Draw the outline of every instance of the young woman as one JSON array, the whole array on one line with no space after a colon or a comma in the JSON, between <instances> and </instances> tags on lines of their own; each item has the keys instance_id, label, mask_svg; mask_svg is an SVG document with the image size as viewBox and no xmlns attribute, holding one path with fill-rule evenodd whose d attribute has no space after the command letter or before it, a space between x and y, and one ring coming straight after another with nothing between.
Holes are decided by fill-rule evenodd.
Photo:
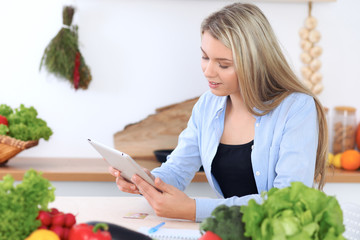
<instances>
[{"instance_id":1,"label":"young woman","mask_svg":"<svg viewBox=\"0 0 360 240\"><path fill-rule=\"evenodd\" d=\"M116 170L109 169L110 173L115 176L118 187L122 191L137 194L141 193L148 201L158 215L163 217L180 218L200 221L209 216L214 208L220 204L233 205L245 205L250 198L261 202L260 193L274 187L281 188L289 186L292 181L300 181L309 186L317 182L319 190L323 187L325 166L328 145L326 120L323 108L317 98L301 84L289 66L280 48L271 26L259 8L250 4L234 3L212 14L203 21L201 28L202 39L201 44L202 59L201 66L211 90L204 93L195 105L187 127L180 135L177 147L162 166L153 170L150 175L156 177L155 184L162 192L157 191L138 176L133 176L134 185L124 180ZM209 183L219 197L215 199L198 198L192 199L182 192L191 181L202 164Z\"/></svg>"}]
</instances>

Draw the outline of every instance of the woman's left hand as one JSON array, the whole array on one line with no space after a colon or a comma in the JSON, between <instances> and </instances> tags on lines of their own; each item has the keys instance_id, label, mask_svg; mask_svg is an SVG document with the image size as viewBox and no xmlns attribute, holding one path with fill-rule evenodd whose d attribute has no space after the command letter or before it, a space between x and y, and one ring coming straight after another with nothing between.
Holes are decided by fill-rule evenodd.
<instances>
[{"instance_id":1,"label":"woman's left hand","mask_svg":"<svg viewBox=\"0 0 360 240\"><path fill-rule=\"evenodd\" d=\"M140 177L137 175L132 176L132 180L136 185L141 193L147 200L154 210L156 214L161 217L173 218L186 219L190 220L195 221L196 211L196 204L195 200L190 198L184 193L178 189L171 185L165 183L159 178L155 178L155 187L162 191L161 193Z\"/></svg>"}]
</instances>

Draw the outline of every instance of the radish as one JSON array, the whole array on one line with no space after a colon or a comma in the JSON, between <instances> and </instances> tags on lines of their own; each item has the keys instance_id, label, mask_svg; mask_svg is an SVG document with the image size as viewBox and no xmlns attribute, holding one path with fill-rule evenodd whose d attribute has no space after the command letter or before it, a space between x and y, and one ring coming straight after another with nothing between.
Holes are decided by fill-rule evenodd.
<instances>
[{"instance_id":1,"label":"radish","mask_svg":"<svg viewBox=\"0 0 360 240\"><path fill-rule=\"evenodd\" d=\"M52 226L62 226L60 227L64 226L65 220L65 214L61 212L59 212L59 213L53 216L52 219Z\"/></svg>"},{"instance_id":2,"label":"radish","mask_svg":"<svg viewBox=\"0 0 360 240\"><path fill-rule=\"evenodd\" d=\"M56 208L51 208L50 210L50 214L55 215L59 213L59 210Z\"/></svg>"},{"instance_id":3,"label":"radish","mask_svg":"<svg viewBox=\"0 0 360 240\"><path fill-rule=\"evenodd\" d=\"M64 228L60 226L51 226L50 230L57 234L61 240L62 238L63 240L64 234Z\"/></svg>"},{"instance_id":4,"label":"radish","mask_svg":"<svg viewBox=\"0 0 360 240\"><path fill-rule=\"evenodd\" d=\"M41 210L40 209L37 219L40 220L42 225L44 226L48 226L50 225L52 221L52 218L50 214L51 213Z\"/></svg>"},{"instance_id":5,"label":"radish","mask_svg":"<svg viewBox=\"0 0 360 240\"><path fill-rule=\"evenodd\" d=\"M76 219L74 215L70 213L66 213L68 214L65 214L65 221L64 226L70 228L76 223Z\"/></svg>"}]
</instances>

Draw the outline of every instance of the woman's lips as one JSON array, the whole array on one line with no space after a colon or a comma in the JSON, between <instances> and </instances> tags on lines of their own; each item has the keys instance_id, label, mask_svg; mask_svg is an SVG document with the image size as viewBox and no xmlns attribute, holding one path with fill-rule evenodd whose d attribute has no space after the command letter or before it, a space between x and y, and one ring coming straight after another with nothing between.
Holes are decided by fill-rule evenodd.
<instances>
[{"instance_id":1,"label":"woman's lips","mask_svg":"<svg viewBox=\"0 0 360 240\"><path fill-rule=\"evenodd\" d=\"M216 88L221 84L219 83L209 81L209 87L214 89L215 88Z\"/></svg>"}]
</instances>

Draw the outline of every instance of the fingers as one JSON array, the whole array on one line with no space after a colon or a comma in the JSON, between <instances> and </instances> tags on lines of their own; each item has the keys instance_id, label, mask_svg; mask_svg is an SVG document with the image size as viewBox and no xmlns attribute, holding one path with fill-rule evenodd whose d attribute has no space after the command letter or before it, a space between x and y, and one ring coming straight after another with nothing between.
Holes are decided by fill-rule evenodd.
<instances>
[{"instance_id":1,"label":"fingers","mask_svg":"<svg viewBox=\"0 0 360 240\"><path fill-rule=\"evenodd\" d=\"M129 182L119 175L120 176L116 177L116 183L119 190L125 192L135 194L140 194L139 190L138 189L135 184Z\"/></svg>"},{"instance_id":2,"label":"fingers","mask_svg":"<svg viewBox=\"0 0 360 240\"><path fill-rule=\"evenodd\" d=\"M120 176L120 171L119 171L116 169L110 166L108 167L108 171L112 176L117 177L119 174Z\"/></svg>"},{"instance_id":3,"label":"fingers","mask_svg":"<svg viewBox=\"0 0 360 240\"><path fill-rule=\"evenodd\" d=\"M148 175L154 180L155 180L155 176L151 174L151 173L148 169L144 168L143 169L146 173Z\"/></svg>"},{"instance_id":4,"label":"fingers","mask_svg":"<svg viewBox=\"0 0 360 240\"><path fill-rule=\"evenodd\" d=\"M131 180L133 181L138 188L142 195L149 200L154 198L160 194L158 190L155 189L155 188L140 177L138 175L134 175Z\"/></svg>"},{"instance_id":5,"label":"fingers","mask_svg":"<svg viewBox=\"0 0 360 240\"><path fill-rule=\"evenodd\" d=\"M139 190L149 203L154 210L157 216L163 217L178 218L184 219L195 220L196 210L196 204L195 200L190 198L184 193L175 187L164 182L159 178L155 179L155 188L150 184L137 175L132 176L132 181L135 183ZM155 189L162 190L162 193Z\"/></svg>"},{"instance_id":6,"label":"fingers","mask_svg":"<svg viewBox=\"0 0 360 240\"><path fill-rule=\"evenodd\" d=\"M113 176L116 177L116 184L119 190L125 192L135 194L140 194L139 190L138 189L135 184L131 183L125 179L121 176L121 172L114 168L110 166L108 169L109 173Z\"/></svg>"},{"instance_id":7,"label":"fingers","mask_svg":"<svg viewBox=\"0 0 360 240\"><path fill-rule=\"evenodd\" d=\"M155 187L163 192L171 193L172 187L172 186L167 184L164 182L158 177L154 180L155 184Z\"/></svg>"}]
</instances>

